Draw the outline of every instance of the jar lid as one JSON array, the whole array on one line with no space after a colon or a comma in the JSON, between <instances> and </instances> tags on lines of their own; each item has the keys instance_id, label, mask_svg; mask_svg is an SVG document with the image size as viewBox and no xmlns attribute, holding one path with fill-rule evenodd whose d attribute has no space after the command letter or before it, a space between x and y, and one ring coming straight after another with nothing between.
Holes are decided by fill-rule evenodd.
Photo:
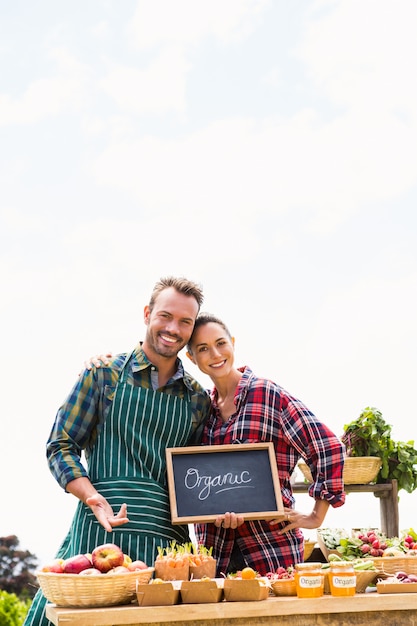
<instances>
[{"instance_id":1,"label":"jar lid","mask_svg":"<svg viewBox=\"0 0 417 626\"><path fill-rule=\"evenodd\" d=\"M305 563L299 563L294 566L298 570L306 570L321 569L322 564L318 562L319 563L312 562L309 562Z\"/></svg>"},{"instance_id":2,"label":"jar lid","mask_svg":"<svg viewBox=\"0 0 417 626\"><path fill-rule=\"evenodd\" d=\"M344 568L348 567L352 567L353 569L353 563L349 561L334 561L330 563L330 567L336 567L336 568L340 567Z\"/></svg>"}]
</instances>

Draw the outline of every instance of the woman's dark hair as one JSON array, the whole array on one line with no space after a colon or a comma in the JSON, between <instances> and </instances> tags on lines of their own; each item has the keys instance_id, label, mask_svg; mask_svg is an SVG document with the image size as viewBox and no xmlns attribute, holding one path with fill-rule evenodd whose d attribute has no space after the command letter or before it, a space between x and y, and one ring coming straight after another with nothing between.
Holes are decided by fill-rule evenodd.
<instances>
[{"instance_id":1,"label":"woman's dark hair","mask_svg":"<svg viewBox=\"0 0 417 626\"><path fill-rule=\"evenodd\" d=\"M224 322L213 314L209 313L205 313L203 312L198 315L195 321L193 332L187 345L188 351L192 354L192 346L194 334L198 328L205 325L209 323L215 323L221 326L224 330L229 338L231 338L231 334L228 328Z\"/></svg>"}]
</instances>

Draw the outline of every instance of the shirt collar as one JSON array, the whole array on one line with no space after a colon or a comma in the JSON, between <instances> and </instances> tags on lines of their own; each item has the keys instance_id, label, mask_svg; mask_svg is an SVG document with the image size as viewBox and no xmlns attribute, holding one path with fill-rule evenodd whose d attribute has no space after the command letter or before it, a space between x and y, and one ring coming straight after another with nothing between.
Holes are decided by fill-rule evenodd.
<instances>
[{"instance_id":1,"label":"shirt collar","mask_svg":"<svg viewBox=\"0 0 417 626\"><path fill-rule=\"evenodd\" d=\"M142 346L142 342L140 342L134 350L132 357L132 372L138 372L150 367L153 365L148 358L144 352ZM191 378L189 374L185 371L181 360L177 356L176 363L176 371L170 380L174 381L183 379L184 383L188 389L193 390L191 382Z\"/></svg>"},{"instance_id":2,"label":"shirt collar","mask_svg":"<svg viewBox=\"0 0 417 626\"><path fill-rule=\"evenodd\" d=\"M248 392L252 378L254 377L252 370L247 366L243 366L238 368L242 375L237 386L235 394L235 404L238 409L239 403L245 398ZM213 388L211 392L211 399L214 406L218 407L217 399L218 397L218 393L216 388Z\"/></svg>"}]
</instances>

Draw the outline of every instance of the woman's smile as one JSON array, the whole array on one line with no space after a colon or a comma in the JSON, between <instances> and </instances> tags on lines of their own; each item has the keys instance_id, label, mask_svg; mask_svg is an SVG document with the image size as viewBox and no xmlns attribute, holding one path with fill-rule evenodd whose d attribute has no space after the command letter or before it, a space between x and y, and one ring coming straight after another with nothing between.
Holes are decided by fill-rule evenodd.
<instances>
[{"instance_id":1,"label":"woman's smile","mask_svg":"<svg viewBox=\"0 0 417 626\"><path fill-rule=\"evenodd\" d=\"M224 359L220 362L217 362L210 365L210 367L215 368L219 368L223 366L226 362L226 359Z\"/></svg>"}]
</instances>

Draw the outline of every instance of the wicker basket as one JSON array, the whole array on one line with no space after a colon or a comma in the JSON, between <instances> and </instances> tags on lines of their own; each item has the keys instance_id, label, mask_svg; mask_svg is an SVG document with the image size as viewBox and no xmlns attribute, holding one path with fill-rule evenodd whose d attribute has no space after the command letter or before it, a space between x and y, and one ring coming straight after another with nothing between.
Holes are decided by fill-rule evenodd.
<instances>
[{"instance_id":1,"label":"wicker basket","mask_svg":"<svg viewBox=\"0 0 417 626\"><path fill-rule=\"evenodd\" d=\"M317 532L317 540L318 546L326 560L327 562L329 559L329 555L334 554L335 554L343 558L343 555L335 549L329 549L325 544L320 534L320 532Z\"/></svg>"},{"instance_id":2,"label":"wicker basket","mask_svg":"<svg viewBox=\"0 0 417 626\"><path fill-rule=\"evenodd\" d=\"M392 557L377 557L372 559L375 567L383 573L391 575L397 572L402 571L408 574L417 574L417 556L409 556L405 555L402 557L398 556Z\"/></svg>"},{"instance_id":3,"label":"wicker basket","mask_svg":"<svg viewBox=\"0 0 417 626\"><path fill-rule=\"evenodd\" d=\"M343 475L343 480L346 485L353 484L367 484L372 482L376 478L381 466L381 459L378 457L347 457L345 460ZM298 466L308 483L314 482L309 468L303 461L299 461Z\"/></svg>"},{"instance_id":4,"label":"wicker basket","mask_svg":"<svg viewBox=\"0 0 417 626\"><path fill-rule=\"evenodd\" d=\"M304 543L304 560L307 560L311 555L313 551L316 544L316 542L315 541L311 541L305 540Z\"/></svg>"},{"instance_id":5,"label":"wicker basket","mask_svg":"<svg viewBox=\"0 0 417 626\"><path fill-rule=\"evenodd\" d=\"M356 579L356 593L365 593L368 586L375 582L380 576L380 572L367 570L361 571L357 570L355 571ZM328 574L326 570L324 578L324 594L330 594L330 586Z\"/></svg>"},{"instance_id":6,"label":"wicker basket","mask_svg":"<svg viewBox=\"0 0 417 626\"><path fill-rule=\"evenodd\" d=\"M273 591L275 596L297 596L296 586L296 582L294 578L290 579L282 579L272 582L271 583L271 587Z\"/></svg>"},{"instance_id":7,"label":"wicker basket","mask_svg":"<svg viewBox=\"0 0 417 626\"><path fill-rule=\"evenodd\" d=\"M36 575L43 593L47 600L61 607L84 607L89 608L111 606L122 604L129 604L136 596L136 586L137 582L141 584L148 583L154 571L154 567L129 573L115 574L106 574L94 576L81 576L77 574L67 574L44 572L37 572Z\"/></svg>"}]
</instances>

